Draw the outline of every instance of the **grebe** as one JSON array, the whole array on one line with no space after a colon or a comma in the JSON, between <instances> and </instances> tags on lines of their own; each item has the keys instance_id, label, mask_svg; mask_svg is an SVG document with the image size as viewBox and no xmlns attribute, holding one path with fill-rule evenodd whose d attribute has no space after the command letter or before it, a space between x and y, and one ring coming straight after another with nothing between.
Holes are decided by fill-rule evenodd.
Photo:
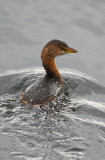
<instances>
[{"instance_id":1,"label":"grebe","mask_svg":"<svg viewBox=\"0 0 105 160\"><path fill-rule=\"evenodd\" d=\"M48 42L43 49L41 54L41 58L42 60L43 66L46 72L46 75L42 78L41 78L37 84L33 84L30 86L24 91L22 93L20 97L21 102L26 105L39 106L42 108L45 105L56 99L58 97L64 92L64 84L63 79L58 70L55 62L55 58L58 56L63 55L67 53L74 53L78 52L74 49L69 47L68 46L66 43L59 40L53 40L49 42Z\"/></svg>"}]
</instances>

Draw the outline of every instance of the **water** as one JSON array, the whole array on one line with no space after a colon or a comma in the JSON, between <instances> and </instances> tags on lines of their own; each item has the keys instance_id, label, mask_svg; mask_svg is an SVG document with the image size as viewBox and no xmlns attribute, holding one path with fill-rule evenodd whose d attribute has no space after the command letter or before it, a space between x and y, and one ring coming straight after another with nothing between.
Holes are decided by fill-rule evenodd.
<instances>
[{"instance_id":1,"label":"water","mask_svg":"<svg viewBox=\"0 0 105 160\"><path fill-rule=\"evenodd\" d=\"M99 84L93 78L76 71L68 70L61 70L62 75L65 81L65 96L59 108L59 112L55 111L55 115L48 115L46 120L46 113L37 107L33 108L29 111L25 108L19 105L18 101L20 93L29 85L37 80L45 74L41 68L33 68L28 71L26 70L16 73L1 76L0 79L0 133L1 131L0 139L1 143L0 148L0 159L16 159L27 160L31 159L34 160L49 159L56 160L60 159L67 160L79 160L83 159L100 160L98 159L104 160L105 158L105 101L104 97L105 95L105 88ZM55 106L58 107L58 105Z\"/></svg>"},{"instance_id":2,"label":"water","mask_svg":"<svg viewBox=\"0 0 105 160\"><path fill-rule=\"evenodd\" d=\"M47 0L0 0L0 160L50 160L97 160L105 160L105 82L105 7L105 0L55 0L51 1ZM60 71L65 81L65 94L64 99L59 101L55 106L59 111L51 111L55 114L48 115L46 120L46 113L39 108L33 108L29 111L24 107L19 105L19 95L26 87L35 82L44 75L44 71L40 68L41 64L40 55L42 49L47 42L55 38L66 42L69 46L78 50L78 54L69 54L56 59L57 64L61 69Z\"/></svg>"}]
</instances>

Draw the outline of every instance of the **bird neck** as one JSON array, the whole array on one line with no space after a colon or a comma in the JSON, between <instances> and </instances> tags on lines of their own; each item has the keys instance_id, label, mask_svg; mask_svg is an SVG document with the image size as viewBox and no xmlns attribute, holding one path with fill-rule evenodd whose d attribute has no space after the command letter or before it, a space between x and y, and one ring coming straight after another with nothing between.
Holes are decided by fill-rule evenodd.
<instances>
[{"instance_id":1,"label":"bird neck","mask_svg":"<svg viewBox=\"0 0 105 160\"><path fill-rule=\"evenodd\" d=\"M44 68L46 71L47 76L53 78L57 79L62 80L62 78L59 72L55 62L55 58L49 57L44 57L46 58L42 58L42 60Z\"/></svg>"}]
</instances>

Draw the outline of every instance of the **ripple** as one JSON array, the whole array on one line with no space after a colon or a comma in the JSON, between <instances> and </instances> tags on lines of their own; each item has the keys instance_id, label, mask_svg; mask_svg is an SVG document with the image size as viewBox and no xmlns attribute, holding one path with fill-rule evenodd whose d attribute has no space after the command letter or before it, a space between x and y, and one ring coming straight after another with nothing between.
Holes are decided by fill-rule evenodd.
<instances>
[{"instance_id":1,"label":"ripple","mask_svg":"<svg viewBox=\"0 0 105 160\"><path fill-rule=\"evenodd\" d=\"M74 160L75 158L75 160L78 159L83 159L84 158L84 154L82 152L78 151L76 151L81 149L76 149L76 150L74 149L73 149L69 152L66 151L65 153L63 150L58 149L54 150L60 155L63 157L68 158L70 158ZM72 150L73 150L73 151L72 152Z\"/></svg>"},{"instance_id":2,"label":"ripple","mask_svg":"<svg viewBox=\"0 0 105 160\"><path fill-rule=\"evenodd\" d=\"M59 113L56 109L53 115L48 115L47 119L45 119L47 113L38 108L33 108L29 110L19 105L18 98L23 89L24 89L44 75L43 69L39 68L32 68L27 70L8 72L10 73L0 76L0 85L2 89L0 92L0 127L1 135L4 135L13 137L13 141L11 141L11 145L14 145L14 149L10 150L7 150L12 158L35 159L51 159L51 157L55 157L55 159L71 159L75 160L80 159L85 159L90 152L90 150L98 150L98 145L102 149L99 157L104 154L105 140L105 103L104 98L105 92L105 88L99 84L93 78L86 75L77 71L69 70L61 71L65 81L65 96L60 99L56 104L55 102L55 108L59 108ZM1 146L0 150L5 150L5 148ZM95 147L92 147L94 143Z\"/></svg>"}]
</instances>

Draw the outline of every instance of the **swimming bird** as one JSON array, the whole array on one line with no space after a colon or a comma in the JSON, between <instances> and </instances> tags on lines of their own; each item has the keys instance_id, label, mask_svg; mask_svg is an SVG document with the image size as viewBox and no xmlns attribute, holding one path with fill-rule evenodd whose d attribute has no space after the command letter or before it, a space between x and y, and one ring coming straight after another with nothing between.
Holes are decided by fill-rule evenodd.
<instances>
[{"instance_id":1,"label":"swimming bird","mask_svg":"<svg viewBox=\"0 0 105 160\"><path fill-rule=\"evenodd\" d=\"M22 93L20 97L21 102L26 105L39 106L42 108L43 106L48 104L52 102L52 101L57 99L63 92L64 94L64 82L62 77L57 67L55 62L55 58L58 56L64 55L68 53L75 53L78 51L74 49L69 47L65 42L58 40L52 40L46 44L43 49L41 54L41 58L43 66L46 72L46 75L42 78L39 80L37 84L35 83L30 86L24 91Z\"/></svg>"}]
</instances>

